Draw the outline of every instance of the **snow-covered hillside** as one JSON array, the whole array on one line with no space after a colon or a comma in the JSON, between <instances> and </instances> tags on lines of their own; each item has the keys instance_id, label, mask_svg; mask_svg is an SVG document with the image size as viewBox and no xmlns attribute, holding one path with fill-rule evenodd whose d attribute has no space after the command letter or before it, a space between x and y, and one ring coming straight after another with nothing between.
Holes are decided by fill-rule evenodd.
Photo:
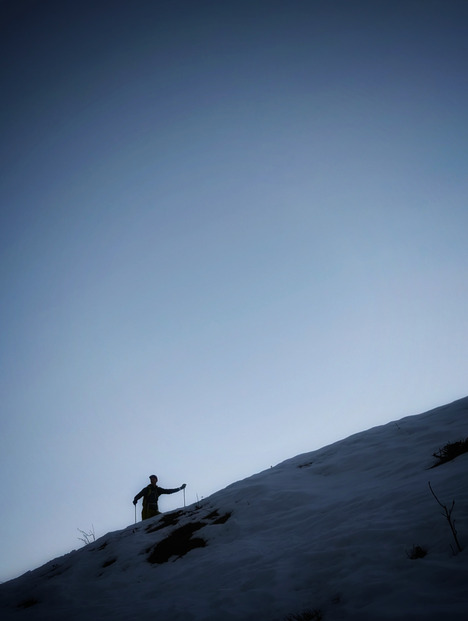
<instances>
[{"instance_id":1,"label":"snow-covered hillside","mask_svg":"<svg viewBox=\"0 0 468 621\"><path fill-rule=\"evenodd\" d=\"M462 620L468 619L468 453L433 468L437 450L468 437L468 397L449 405L365 431L311 453L301 455L230 486L195 505L108 534L97 541L0 586L0 615L3 620L123 620L130 619L168 621L280 621L285 619L364 620ZM429 481L438 499L452 514L462 551L458 551L448 520L429 487Z\"/></svg>"}]
</instances>

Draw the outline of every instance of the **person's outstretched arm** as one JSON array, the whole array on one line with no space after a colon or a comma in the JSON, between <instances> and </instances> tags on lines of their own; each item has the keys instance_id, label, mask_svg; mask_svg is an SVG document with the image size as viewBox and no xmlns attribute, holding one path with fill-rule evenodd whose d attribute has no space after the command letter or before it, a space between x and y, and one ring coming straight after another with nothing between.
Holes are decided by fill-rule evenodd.
<instances>
[{"instance_id":1,"label":"person's outstretched arm","mask_svg":"<svg viewBox=\"0 0 468 621\"><path fill-rule=\"evenodd\" d=\"M178 488L169 489L159 488L160 493L163 494L172 494L183 490L186 486L185 482L183 485Z\"/></svg>"}]
</instances>

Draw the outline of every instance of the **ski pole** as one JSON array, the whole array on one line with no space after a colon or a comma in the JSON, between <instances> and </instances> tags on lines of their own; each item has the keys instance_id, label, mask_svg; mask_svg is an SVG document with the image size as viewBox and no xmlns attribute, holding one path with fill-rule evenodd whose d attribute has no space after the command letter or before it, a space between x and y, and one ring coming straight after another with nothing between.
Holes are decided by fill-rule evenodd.
<instances>
[{"instance_id":1,"label":"ski pole","mask_svg":"<svg viewBox=\"0 0 468 621\"><path fill-rule=\"evenodd\" d=\"M183 489L184 504L184 508L186 507L185 494L185 486Z\"/></svg>"},{"instance_id":2,"label":"ski pole","mask_svg":"<svg viewBox=\"0 0 468 621\"><path fill-rule=\"evenodd\" d=\"M136 504L134 508L135 508L135 523L136 525L136 520L137 522L136 517Z\"/></svg>"}]
</instances>

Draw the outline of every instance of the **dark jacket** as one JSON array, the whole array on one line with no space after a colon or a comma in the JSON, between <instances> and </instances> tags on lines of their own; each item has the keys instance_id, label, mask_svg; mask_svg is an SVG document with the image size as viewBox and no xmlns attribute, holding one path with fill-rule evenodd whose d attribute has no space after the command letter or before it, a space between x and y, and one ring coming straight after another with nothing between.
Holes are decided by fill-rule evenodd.
<instances>
[{"instance_id":1,"label":"dark jacket","mask_svg":"<svg viewBox=\"0 0 468 621\"><path fill-rule=\"evenodd\" d=\"M158 499L160 495L165 494L172 494L180 491L180 488L170 489L165 489L158 486L154 486L151 484L149 484L140 491L135 497L134 502L140 500L138 499L143 498L143 509L149 509L152 511L158 511Z\"/></svg>"}]
</instances>

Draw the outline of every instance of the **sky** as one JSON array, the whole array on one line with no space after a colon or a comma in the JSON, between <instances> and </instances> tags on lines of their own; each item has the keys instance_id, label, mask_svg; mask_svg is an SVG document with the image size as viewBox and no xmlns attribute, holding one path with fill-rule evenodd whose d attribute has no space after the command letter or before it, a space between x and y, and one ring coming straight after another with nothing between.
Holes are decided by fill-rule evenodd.
<instances>
[{"instance_id":1,"label":"sky","mask_svg":"<svg viewBox=\"0 0 468 621\"><path fill-rule=\"evenodd\" d=\"M91 619L189 621L363 621L413 621L466 620L468 607L467 578L468 489L466 485L468 454L461 454L446 463L433 457L434 450L466 438L468 402L468 397L418 416L411 416L367 430L312 452L302 454L231 485L194 505L106 534L80 550L52 559L38 569L0 586L1 620L84 621ZM449 511L450 522L439 503Z\"/></svg>"},{"instance_id":2,"label":"sky","mask_svg":"<svg viewBox=\"0 0 468 621\"><path fill-rule=\"evenodd\" d=\"M78 528L102 534L135 521L132 499L155 472L164 488L186 484L187 504L297 454L316 449L356 432L466 396L468 173L468 4L454 1L294 1L235 2L7 0L0 3L2 111L0 117L0 241L1 541L0 580L6 580L80 544ZM182 493L160 500L163 512L182 505Z\"/></svg>"}]
</instances>

